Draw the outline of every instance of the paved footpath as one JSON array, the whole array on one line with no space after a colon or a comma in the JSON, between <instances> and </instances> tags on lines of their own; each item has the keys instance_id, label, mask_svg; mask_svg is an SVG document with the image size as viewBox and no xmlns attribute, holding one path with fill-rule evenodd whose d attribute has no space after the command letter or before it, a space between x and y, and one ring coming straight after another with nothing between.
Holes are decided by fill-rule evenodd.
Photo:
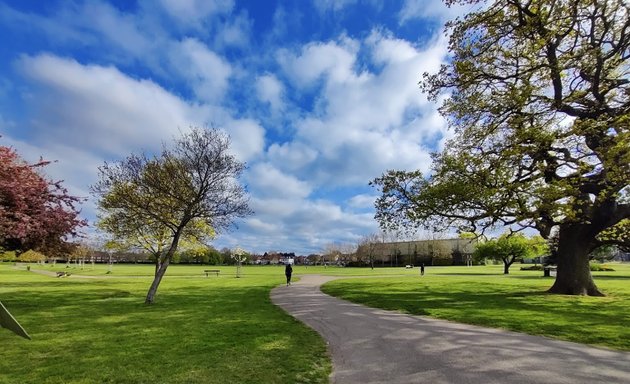
<instances>
[{"instance_id":1,"label":"paved footpath","mask_svg":"<svg viewBox=\"0 0 630 384\"><path fill-rule=\"evenodd\" d=\"M365 307L325 295L319 290L319 286L333 277L307 275L289 287L281 286L272 290L271 296L274 303L321 334L328 342L333 364L331 382L341 384L389 383L471 384L510 383L572 384L619 383L630 384L630 353L601 349L578 344L500 330L467 325ZM593 330L585 328L584 333Z\"/></svg>"}]
</instances>

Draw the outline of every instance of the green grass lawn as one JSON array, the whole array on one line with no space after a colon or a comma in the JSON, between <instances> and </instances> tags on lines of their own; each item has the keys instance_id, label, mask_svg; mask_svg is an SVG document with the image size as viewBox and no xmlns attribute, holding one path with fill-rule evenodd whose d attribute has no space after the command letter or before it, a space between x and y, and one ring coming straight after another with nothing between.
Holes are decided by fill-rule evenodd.
<instances>
[{"instance_id":1,"label":"green grass lawn","mask_svg":"<svg viewBox=\"0 0 630 384\"><path fill-rule=\"evenodd\" d=\"M55 265L49 264L42 265L34 264L30 265L33 270L40 270L52 272L65 271L75 275L120 277L141 276L152 278L154 270L152 265L144 264L113 264L112 273L108 274L108 266L104 264L94 264L87 263L81 268L72 263L67 266L62 262ZM317 274L337 276L367 276L404 275L415 276L418 269L392 268L377 268L373 270L369 268L348 268L316 266L306 266L298 265L293 267L293 275L310 274ZM183 265L171 264L167 270L166 276L205 277L203 270L208 269L217 269L221 271L220 276L236 276L236 266ZM259 266L243 265L241 271L244 276L273 276L280 277L284 276L284 267L276 265Z\"/></svg>"},{"instance_id":2,"label":"green grass lawn","mask_svg":"<svg viewBox=\"0 0 630 384\"><path fill-rule=\"evenodd\" d=\"M284 268L276 266L243 266L241 279L235 279L236 267L170 265L156 298L156 304L149 306L142 304L153 275L152 265L115 265L110 275L107 266L86 264L83 269L63 264L40 266L32 264L31 269L48 272L67 271L73 275L68 278L58 278L16 269L10 263L0 263L0 299L34 338L29 342L0 328L0 384L35 383L327 383L331 367L324 342L317 334L271 304L268 291L284 281ZM418 269L380 268L293 267L296 278L304 274L318 274L367 277L334 281L323 286L326 292L372 306L543 335L626 350L630 348L630 265L614 264L615 272L595 272L596 283L609 296L597 298L548 295L543 292L554 282L539 271L519 271L516 264L510 276L502 276L502 266L474 267L427 267L425 277L418 276ZM204 277L203 269L220 269L220 276Z\"/></svg>"},{"instance_id":3,"label":"green grass lawn","mask_svg":"<svg viewBox=\"0 0 630 384\"><path fill-rule=\"evenodd\" d=\"M155 305L143 305L144 297L151 281L152 266L115 265L111 276L104 276L108 266L97 266L93 271L88 264L84 270L67 268L74 275L103 275L97 278L57 278L14 269L12 265L0 263L0 299L32 336L31 342L0 328L0 384L51 383L327 383L331 367L323 340L314 332L271 304L269 294L271 288L283 283L283 268L243 268L243 278L234 278L235 268L221 267L222 273L219 277L203 277L201 271L215 267L171 266L159 289ZM52 267L31 267L50 271L65 270L65 264Z\"/></svg>"},{"instance_id":4,"label":"green grass lawn","mask_svg":"<svg viewBox=\"0 0 630 384\"><path fill-rule=\"evenodd\" d=\"M425 276L420 277L416 269L414 276L337 280L325 284L322 290L326 293L369 306L446 319L460 322L500 328L623 350L630 350L630 264L610 264L616 272L594 272L595 281L599 288L606 293L606 297L583 297L552 295L544 293L553 283L553 278L543 278L541 271L519 271L519 265L514 265L509 276L502 275L502 266L464 267L427 267Z\"/></svg>"}]
</instances>

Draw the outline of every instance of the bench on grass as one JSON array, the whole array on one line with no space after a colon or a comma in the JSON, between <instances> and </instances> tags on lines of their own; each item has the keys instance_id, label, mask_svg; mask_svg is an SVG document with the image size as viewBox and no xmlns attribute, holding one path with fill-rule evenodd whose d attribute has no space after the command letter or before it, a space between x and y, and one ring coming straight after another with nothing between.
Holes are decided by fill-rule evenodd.
<instances>
[{"instance_id":1,"label":"bench on grass","mask_svg":"<svg viewBox=\"0 0 630 384\"><path fill-rule=\"evenodd\" d=\"M63 271L59 272L56 272L56 276L59 277L64 277L70 275L67 272Z\"/></svg>"},{"instance_id":2,"label":"bench on grass","mask_svg":"<svg viewBox=\"0 0 630 384\"><path fill-rule=\"evenodd\" d=\"M206 276L207 278L211 272L212 273L216 274L216 276L219 276L220 270L204 270L204 272Z\"/></svg>"}]
</instances>

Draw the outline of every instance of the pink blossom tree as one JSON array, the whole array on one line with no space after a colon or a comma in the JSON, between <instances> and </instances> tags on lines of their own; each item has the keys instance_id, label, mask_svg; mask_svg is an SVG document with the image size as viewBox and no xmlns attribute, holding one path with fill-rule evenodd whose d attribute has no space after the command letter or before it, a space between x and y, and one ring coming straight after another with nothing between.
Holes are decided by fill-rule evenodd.
<instances>
[{"instance_id":1,"label":"pink blossom tree","mask_svg":"<svg viewBox=\"0 0 630 384\"><path fill-rule=\"evenodd\" d=\"M51 162L40 159L36 164L29 164L20 157L14 149L4 146L0 146L0 246L6 250L24 251L34 249L49 254L54 254L65 248L67 237L78 235L78 229L88 224L79 217L79 211L76 206L84 199L69 195L67 189L62 186L62 182L47 180L40 170Z\"/></svg>"}]
</instances>

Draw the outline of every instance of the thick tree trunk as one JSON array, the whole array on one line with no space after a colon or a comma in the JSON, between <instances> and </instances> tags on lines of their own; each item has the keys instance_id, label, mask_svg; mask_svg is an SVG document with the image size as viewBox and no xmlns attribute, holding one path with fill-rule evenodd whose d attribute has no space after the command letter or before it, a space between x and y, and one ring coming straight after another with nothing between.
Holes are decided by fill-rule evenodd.
<instances>
[{"instance_id":1,"label":"thick tree trunk","mask_svg":"<svg viewBox=\"0 0 630 384\"><path fill-rule=\"evenodd\" d=\"M594 236L589 234L587 230L583 230L585 226L579 226L564 226L560 228L558 248L557 273L555 283L547 292L557 294L599 296L605 296L597 288L592 278L589 263L589 255Z\"/></svg>"},{"instance_id":2,"label":"thick tree trunk","mask_svg":"<svg viewBox=\"0 0 630 384\"><path fill-rule=\"evenodd\" d=\"M502 272L506 275L509 274L509 269L511 265L512 264L505 260L504 261L504 272Z\"/></svg>"}]
</instances>

